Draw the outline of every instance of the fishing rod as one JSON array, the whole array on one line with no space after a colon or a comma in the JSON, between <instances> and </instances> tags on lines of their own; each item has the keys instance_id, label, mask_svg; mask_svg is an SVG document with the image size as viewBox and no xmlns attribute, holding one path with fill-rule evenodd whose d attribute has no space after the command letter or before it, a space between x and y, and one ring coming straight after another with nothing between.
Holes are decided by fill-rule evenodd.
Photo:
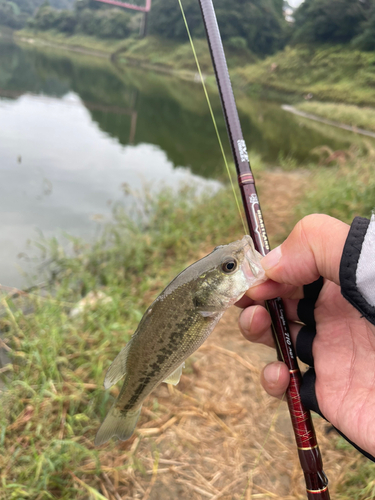
<instances>
[{"instance_id":1,"label":"fishing rod","mask_svg":"<svg viewBox=\"0 0 375 500\"><path fill-rule=\"evenodd\" d=\"M242 197L243 205L250 233L256 249L264 256L270 251L269 244L255 185L254 177L250 165L245 141L242 132L220 33L212 0L198 0L200 5L215 73L233 156L238 176L238 182ZM310 413L302 404L300 396L301 376L292 342L290 333L282 300L278 298L266 302L272 319L272 328L275 339L279 359L287 364L290 374L290 383L286 393L286 397L290 413L301 465L305 477L307 496L308 500L329 500L328 479L324 473L322 461Z\"/></svg>"}]
</instances>

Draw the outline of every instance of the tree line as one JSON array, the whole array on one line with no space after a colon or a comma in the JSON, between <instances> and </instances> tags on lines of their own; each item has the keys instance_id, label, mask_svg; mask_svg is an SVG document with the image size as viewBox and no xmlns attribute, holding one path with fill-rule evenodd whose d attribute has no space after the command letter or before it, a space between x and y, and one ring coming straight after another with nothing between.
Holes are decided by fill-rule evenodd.
<instances>
[{"instance_id":1,"label":"tree line","mask_svg":"<svg viewBox=\"0 0 375 500\"><path fill-rule=\"evenodd\" d=\"M48 1L43 3L32 18L28 21L27 26L36 30L48 30L52 29L69 35L76 34L83 34L93 36L100 38L117 39L123 39L137 33L139 29L139 13L133 14L129 10L114 8L92 0L78 0L74 5L73 10L58 10L49 5Z\"/></svg>"},{"instance_id":2,"label":"tree line","mask_svg":"<svg viewBox=\"0 0 375 500\"><path fill-rule=\"evenodd\" d=\"M30 20L31 20L45 0L0 0L0 25L7 26L13 29L19 29L25 27ZM54 9L71 9L74 3L74 0L50 0L50 6Z\"/></svg>"},{"instance_id":3,"label":"tree line","mask_svg":"<svg viewBox=\"0 0 375 500\"><path fill-rule=\"evenodd\" d=\"M375 49L375 0L305 0L295 13L295 23L293 37L293 42L314 43L349 44L354 48L371 51Z\"/></svg>"},{"instance_id":4,"label":"tree line","mask_svg":"<svg viewBox=\"0 0 375 500\"><path fill-rule=\"evenodd\" d=\"M281 49L287 44L299 43L318 44L347 44L363 50L375 50L375 0L305 0L295 12L293 23L285 22L283 9L288 3L284 0L214 0L215 7L223 39L226 43L238 48L248 48L255 54L262 56L273 53ZM47 30L52 29L69 34L85 34L99 37L120 39L137 35L142 14L127 10L116 8L90 0L69 0L0 0L0 24L4 24L16 29L25 26L38 30ZM177 0L153 0L149 21L148 33L176 41L186 41L186 32ZM192 34L196 37L205 37L198 0L184 0L184 7ZM140 5L143 0L132 0Z\"/></svg>"}]
</instances>

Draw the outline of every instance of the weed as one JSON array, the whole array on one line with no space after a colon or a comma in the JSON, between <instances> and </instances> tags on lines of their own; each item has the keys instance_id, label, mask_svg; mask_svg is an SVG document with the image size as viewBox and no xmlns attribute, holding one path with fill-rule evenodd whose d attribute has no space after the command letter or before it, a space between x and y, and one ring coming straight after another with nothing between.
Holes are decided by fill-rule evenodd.
<instances>
[{"instance_id":1,"label":"weed","mask_svg":"<svg viewBox=\"0 0 375 500\"><path fill-rule=\"evenodd\" d=\"M278 162L282 169L286 171L290 171L294 170L298 167L298 163L296 159L296 158L293 157L292 153L288 153L286 156L282 151L280 151L278 157Z\"/></svg>"}]
</instances>

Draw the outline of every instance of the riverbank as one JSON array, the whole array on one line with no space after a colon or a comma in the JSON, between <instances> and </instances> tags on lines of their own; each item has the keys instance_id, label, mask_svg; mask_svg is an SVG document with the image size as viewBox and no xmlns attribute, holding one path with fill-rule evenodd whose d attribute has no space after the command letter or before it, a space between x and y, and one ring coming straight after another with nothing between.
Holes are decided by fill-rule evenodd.
<instances>
[{"instance_id":1,"label":"riverbank","mask_svg":"<svg viewBox=\"0 0 375 500\"><path fill-rule=\"evenodd\" d=\"M112 40L108 41L98 39L94 37L76 36L69 37L59 32L48 32L48 31L36 33L34 31L25 29L18 31L13 31L6 27L0 26L0 36L7 38L11 38L21 44L26 44L38 46L45 46L65 50L69 50L75 52L84 53L96 56L110 58L112 54L122 46L124 42Z\"/></svg>"},{"instance_id":2,"label":"riverbank","mask_svg":"<svg viewBox=\"0 0 375 500\"><path fill-rule=\"evenodd\" d=\"M369 112L367 118L368 118L367 123L365 118L364 121L360 115L362 108L352 106L353 110L353 113L340 113L341 109L336 106L343 106L350 107L347 105L337 105L330 103L326 106L322 103L312 103L311 110L314 110L316 114L310 113L310 106L304 106L302 102L302 105L295 106L286 105L282 105L283 110L310 120L315 121L334 127L349 131L359 135L375 138L375 132L370 130L372 123L372 116L374 113L374 109L366 108ZM368 129L361 128L351 123L356 123L352 117L358 114L359 122L363 122L367 124ZM335 115L336 112L336 120L332 120L327 117ZM331 108L332 112L329 111Z\"/></svg>"},{"instance_id":3,"label":"riverbank","mask_svg":"<svg viewBox=\"0 0 375 500\"><path fill-rule=\"evenodd\" d=\"M363 107L339 103L321 102L309 101L311 102L302 102L295 107L302 112L315 114L320 117L346 125L353 128L354 133L358 127L359 128L369 131L375 134L375 108Z\"/></svg>"},{"instance_id":4,"label":"riverbank","mask_svg":"<svg viewBox=\"0 0 375 500\"><path fill-rule=\"evenodd\" d=\"M195 61L189 43L179 44L155 37L148 37L144 39L130 38L123 40L105 40L90 36L78 35L67 36L59 32L51 31L36 32L25 29L13 33L13 37L18 43L49 47L77 52L111 59L116 65L125 66L129 65L136 66L154 71L173 75L183 79L192 80L199 79ZM195 40L195 47L200 63L202 71L207 75L213 75L212 64L206 40ZM236 51L228 48L228 65L233 68L255 59L251 52L246 50Z\"/></svg>"},{"instance_id":5,"label":"riverbank","mask_svg":"<svg viewBox=\"0 0 375 500\"><path fill-rule=\"evenodd\" d=\"M231 77L235 88L249 95L272 95L281 101L298 102L308 95L312 95L314 100L336 102L362 106L375 104L375 93L372 88L375 81L375 70L372 53L352 50L342 46L315 47L290 47L263 60L259 60L248 50L235 50L226 46L227 61L231 71ZM35 32L30 30L22 30L12 34L19 43L42 44L61 49L87 53L109 58L120 66L134 65L155 71L172 74L184 79L198 79L195 63L189 43L180 44L152 37L141 39L131 38L124 40L103 40L87 36L67 36L54 31ZM208 77L208 83L214 84L211 60L206 40L198 39L194 41L202 70Z\"/></svg>"},{"instance_id":6,"label":"riverbank","mask_svg":"<svg viewBox=\"0 0 375 500\"><path fill-rule=\"evenodd\" d=\"M93 37L81 35L67 36L59 32L51 31L35 32L31 30L24 30L13 33L13 37L18 43L71 51L110 59L116 65L135 66L156 72L168 74L187 80L197 80L197 73L195 64L189 44L177 45L152 37L142 40L130 38L125 40L104 40ZM206 47L198 43L198 50L201 57L203 72L213 71L209 65L210 61L204 55Z\"/></svg>"}]
</instances>

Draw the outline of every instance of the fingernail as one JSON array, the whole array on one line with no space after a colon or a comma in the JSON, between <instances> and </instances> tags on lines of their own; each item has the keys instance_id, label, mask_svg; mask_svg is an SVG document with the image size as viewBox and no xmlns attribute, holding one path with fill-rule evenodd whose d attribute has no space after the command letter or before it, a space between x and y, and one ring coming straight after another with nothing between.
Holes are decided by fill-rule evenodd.
<instances>
[{"instance_id":1,"label":"fingernail","mask_svg":"<svg viewBox=\"0 0 375 500\"><path fill-rule=\"evenodd\" d=\"M274 249L269 253L261 260L261 264L264 270L266 271L274 267L278 264L280 260L282 255L281 250L281 245Z\"/></svg>"},{"instance_id":2,"label":"fingernail","mask_svg":"<svg viewBox=\"0 0 375 500\"><path fill-rule=\"evenodd\" d=\"M242 332L245 337L246 338L250 338L251 326L255 311L256 307L258 306L254 307L251 307L244 310L241 314L239 320L240 327ZM246 315L248 315L246 318L246 323L245 321L245 317L244 313L246 310Z\"/></svg>"},{"instance_id":3,"label":"fingernail","mask_svg":"<svg viewBox=\"0 0 375 500\"><path fill-rule=\"evenodd\" d=\"M254 317L255 311L257 310L258 306L254 306L250 308L250 315L248 319L247 328L250 332L252 322Z\"/></svg>"},{"instance_id":4,"label":"fingernail","mask_svg":"<svg viewBox=\"0 0 375 500\"><path fill-rule=\"evenodd\" d=\"M264 378L266 382L269 386L276 386L278 383L280 376L281 367L280 363L276 364L274 363L265 367L263 374Z\"/></svg>"}]
</instances>

